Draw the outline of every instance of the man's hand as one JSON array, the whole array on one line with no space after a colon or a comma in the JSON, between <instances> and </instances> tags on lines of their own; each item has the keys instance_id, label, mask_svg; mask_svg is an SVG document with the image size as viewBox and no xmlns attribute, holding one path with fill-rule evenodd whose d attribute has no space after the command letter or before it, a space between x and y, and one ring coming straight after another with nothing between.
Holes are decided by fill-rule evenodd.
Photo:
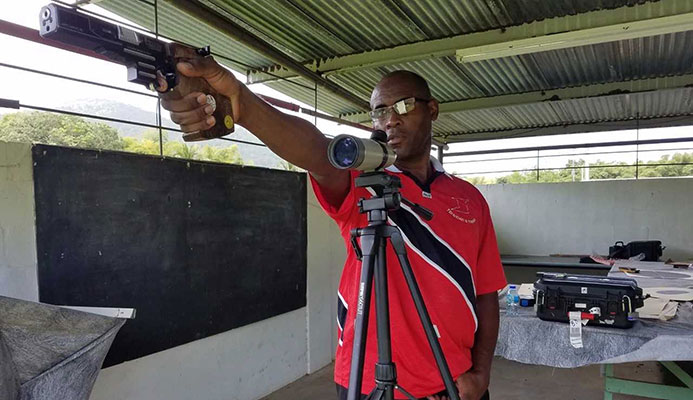
<instances>
[{"instance_id":1,"label":"man's hand","mask_svg":"<svg viewBox=\"0 0 693 400\"><path fill-rule=\"evenodd\" d=\"M455 381L461 400L480 400L488 388L490 378L489 374L478 371L472 369L461 375ZM435 395L426 397L429 400L451 400L448 396Z\"/></svg>"},{"instance_id":2,"label":"man's hand","mask_svg":"<svg viewBox=\"0 0 693 400\"><path fill-rule=\"evenodd\" d=\"M175 46L174 56L178 60L177 69L182 75L181 80L185 77L200 77L207 81L212 88L222 95L230 99L233 112L233 120L239 122L241 115L241 110L239 98L242 90L242 86L231 72L222 67L211 57L201 57L195 53L194 49L184 46ZM178 99L162 99L162 107L171 112L171 120L182 127L183 132L191 132L207 130L217 123L212 115L213 109L207 103L206 94L198 91L186 93L187 90L182 90L183 97ZM161 91L167 90L166 81L160 76L158 81Z\"/></svg>"},{"instance_id":3,"label":"man's hand","mask_svg":"<svg viewBox=\"0 0 693 400\"><path fill-rule=\"evenodd\" d=\"M479 400L484 394L488 388L490 378L489 374L471 369L456 379L456 384L462 400Z\"/></svg>"}]
</instances>

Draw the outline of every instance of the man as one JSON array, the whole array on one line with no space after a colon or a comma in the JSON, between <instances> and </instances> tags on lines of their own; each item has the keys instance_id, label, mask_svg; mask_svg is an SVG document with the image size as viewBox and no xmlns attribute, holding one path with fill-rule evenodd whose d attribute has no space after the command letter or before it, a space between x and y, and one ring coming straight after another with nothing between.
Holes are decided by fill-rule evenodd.
<instances>
[{"instance_id":1,"label":"man","mask_svg":"<svg viewBox=\"0 0 693 400\"><path fill-rule=\"evenodd\" d=\"M391 222L402 229L412 267L461 397L465 400L487 399L492 358L497 338L499 316L497 290L505 286L495 235L486 202L473 186L444 172L440 163L430 157L432 121L438 117L438 102L431 96L427 83L419 75L406 71L396 71L385 76L374 89L370 101L374 128L387 132L388 143L397 153L397 162L387 172L401 177L403 196L433 211L435 217L430 221L423 221L405 207L390 214ZM178 71L187 76L204 77L215 90L231 99L234 120L252 132L281 158L308 171L316 196L324 209L338 224L344 238L348 255L339 286L338 300L339 344L336 355L335 378L339 399L346 399L354 332L353 327L360 274L360 264L350 247L350 228L367 226L367 215L358 213L357 201L370 196L366 189L353 186L356 172L336 169L329 162L327 156L328 139L314 126L305 120L279 112L259 98L210 58L191 58L178 64ZM439 400L447 399L443 384L410 295L393 251L388 247L388 273L393 360L396 365L399 385L417 397ZM203 93L191 93L179 100L161 102L171 113L171 118L185 133L208 129L216 123ZM369 324L362 393L370 393L374 386L374 367L377 357L375 313L371 311ZM396 398L406 398L397 391Z\"/></svg>"}]
</instances>

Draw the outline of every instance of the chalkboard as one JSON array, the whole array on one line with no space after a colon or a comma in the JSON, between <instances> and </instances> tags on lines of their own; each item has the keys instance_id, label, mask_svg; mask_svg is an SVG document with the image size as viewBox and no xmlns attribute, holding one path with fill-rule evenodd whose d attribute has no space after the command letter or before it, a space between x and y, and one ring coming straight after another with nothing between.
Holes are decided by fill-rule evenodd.
<instances>
[{"instance_id":1,"label":"chalkboard","mask_svg":"<svg viewBox=\"0 0 693 400\"><path fill-rule=\"evenodd\" d=\"M117 336L104 364L109 366L199 339L303 307L306 302L306 174L259 168L171 159L114 152L105 152L37 145L33 148L39 292L40 301L53 304L137 308L137 319L128 321Z\"/></svg>"}]
</instances>

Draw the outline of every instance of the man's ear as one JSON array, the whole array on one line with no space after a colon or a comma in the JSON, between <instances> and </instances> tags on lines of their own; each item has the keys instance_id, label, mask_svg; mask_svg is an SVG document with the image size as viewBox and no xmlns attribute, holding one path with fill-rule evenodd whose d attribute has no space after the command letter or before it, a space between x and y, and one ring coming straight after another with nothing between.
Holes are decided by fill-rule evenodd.
<instances>
[{"instance_id":1,"label":"man's ear","mask_svg":"<svg viewBox=\"0 0 693 400\"><path fill-rule=\"evenodd\" d=\"M439 103L435 98L431 98L428 103L427 103L431 119L431 121L433 121L437 120L439 113Z\"/></svg>"}]
</instances>

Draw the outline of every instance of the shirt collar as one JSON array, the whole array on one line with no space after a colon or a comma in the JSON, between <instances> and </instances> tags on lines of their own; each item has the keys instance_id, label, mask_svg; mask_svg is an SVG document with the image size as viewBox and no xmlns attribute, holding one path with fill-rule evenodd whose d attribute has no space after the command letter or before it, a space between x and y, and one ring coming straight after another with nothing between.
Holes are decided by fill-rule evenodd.
<instances>
[{"instance_id":1,"label":"shirt collar","mask_svg":"<svg viewBox=\"0 0 693 400\"><path fill-rule=\"evenodd\" d=\"M430 157L430 161L435 171L439 172L444 173L446 172L443 166L435 157L431 156ZM395 173L402 173L402 171L393 164L393 165L390 166L386 168L387 171Z\"/></svg>"}]
</instances>

